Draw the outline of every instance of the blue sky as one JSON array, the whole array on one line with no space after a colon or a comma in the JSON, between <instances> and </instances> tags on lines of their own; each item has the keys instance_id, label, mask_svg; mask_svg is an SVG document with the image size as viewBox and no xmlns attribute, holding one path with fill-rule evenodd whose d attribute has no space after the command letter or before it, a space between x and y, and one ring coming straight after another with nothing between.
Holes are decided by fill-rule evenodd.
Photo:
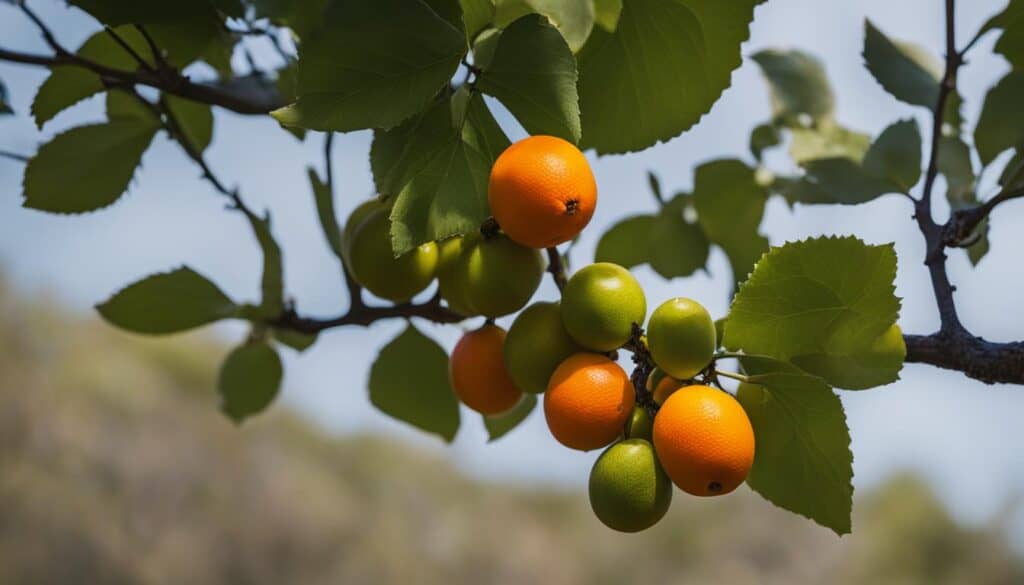
<instances>
[{"instance_id":1,"label":"blue sky","mask_svg":"<svg viewBox=\"0 0 1024 585\"><path fill-rule=\"evenodd\" d=\"M82 313L129 281L186 263L214 279L236 299L252 299L258 291L260 257L246 225L199 177L197 169L164 138L157 138L127 194L118 204L99 213L71 218L44 214L20 208L21 165L0 158L0 268L24 291L49 293ZM877 390L843 394L853 438L855 485L871 486L894 470L909 467L923 473L963 519L976 520L1000 513L1010 498L1024 491L1024 453L1018 427L1024 407L1024 387L990 387L932 367L907 365L899 382ZM452 447L379 415L366 400L366 375L377 349L404 327L399 321L330 332L307 354L288 353L284 401L336 432L380 432L448 453L461 468L478 475L583 486L596 453L582 454L565 449L550 439L539 411L507 438L489 446L479 417L464 409L462 429ZM334 315L345 309L345 288L320 235L304 169L321 164L319 135L300 144L272 121L219 112L209 160L220 176L239 188L253 207L272 209L274 230L285 251L287 288L305 314ZM890 36L916 42L938 53L943 45L941 3L936 0L839 2L772 0L758 8L744 56L766 47L801 48L821 56L838 96L838 117L845 125L875 134L896 119L915 117L928 129L925 112L896 102L873 81L860 56L865 16ZM632 155L591 158L599 185L599 209L572 256L575 267L591 260L597 238L616 220L631 213L653 211L644 173L654 169L666 190L689 189L694 165L717 157L749 158L747 143L750 128L769 117L767 89L754 62L746 59L725 94L696 128L669 142ZM900 323L906 332L927 333L938 323L922 258L923 245L904 198L888 196L862 206L788 207L773 199L761 228L775 244L822 234L855 234L871 243L895 242L900 261L897 292L904 300ZM1024 339L1024 313L1018 308L1024 279L1019 257L1024 235L1012 227L1024 221L1024 203L1001 206L992 224L992 250L976 269L955 251L949 263L963 322L976 333L993 340ZM93 98L75 107L38 132L24 114L44 71L0 63L0 78L6 82L19 117L0 120L0 148L28 153L59 130L102 117L101 104ZM686 295L702 301L716 317L726 313L729 273L724 255L714 252L706 275L666 282L645 268L636 269L652 308L668 297ZM369 133L344 134L336 143L334 162L340 188L339 214L373 192L368 163ZM1008 67L990 54L992 35L978 45L959 79L969 123L976 119L985 91ZM35 2L68 46L76 46L97 27L90 19L58 2ZM0 45L46 52L37 34L12 7L0 6ZM1004 1L961 2L957 23L961 45ZM450 348L460 335L458 327L421 326ZM239 339L245 330L240 326L227 325L215 328L226 339ZM512 138L525 135L508 115L498 117ZM556 298L556 289L545 281L538 298ZM768 159L776 170L790 168L783 155ZM941 201L936 208L941 219L948 211Z\"/></svg>"}]
</instances>

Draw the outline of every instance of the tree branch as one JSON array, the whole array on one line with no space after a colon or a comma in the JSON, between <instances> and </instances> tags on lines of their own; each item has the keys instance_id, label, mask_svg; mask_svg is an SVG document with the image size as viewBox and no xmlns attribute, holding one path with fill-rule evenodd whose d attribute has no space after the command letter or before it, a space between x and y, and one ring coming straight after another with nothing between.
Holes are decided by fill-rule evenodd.
<instances>
[{"instance_id":1,"label":"tree branch","mask_svg":"<svg viewBox=\"0 0 1024 585\"><path fill-rule=\"evenodd\" d=\"M969 377L989 384L998 383L1024 384L1024 342L1011 342L1007 343L991 342L970 334L964 331L949 333L936 332L930 335L904 335L907 351L906 362L927 364L946 369L960 371Z\"/></svg>"},{"instance_id":2,"label":"tree branch","mask_svg":"<svg viewBox=\"0 0 1024 585\"><path fill-rule=\"evenodd\" d=\"M546 249L549 264L547 270L552 276L556 285L560 292L564 289L567 282L567 278L562 258L556 247L550 247Z\"/></svg>"},{"instance_id":3,"label":"tree branch","mask_svg":"<svg viewBox=\"0 0 1024 585\"><path fill-rule=\"evenodd\" d=\"M272 326L307 334L315 334L328 329L350 325L367 326L378 320L393 318L407 318L418 317L437 323L457 323L465 318L449 310L441 304L439 295L435 295L431 300L420 304L405 304L381 307L363 305L358 307L353 307L340 317L324 319L308 318L297 315L293 309L288 309L277 319L270 322Z\"/></svg>"},{"instance_id":4,"label":"tree branch","mask_svg":"<svg viewBox=\"0 0 1024 585\"><path fill-rule=\"evenodd\" d=\"M25 163L29 162L30 157L21 154L3 150L0 150L0 158L7 158L16 161L20 162Z\"/></svg>"},{"instance_id":5,"label":"tree branch","mask_svg":"<svg viewBox=\"0 0 1024 585\"><path fill-rule=\"evenodd\" d=\"M947 275L945 248L969 236L981 221L998 205L1006 200L1024 195L1024 190L1016 191L1006 190L980 206L954 213L945 224L939 225L934 220L931 208L932 195L937 171L937 160L946 102L956 87L957 73L966 51L957 51L955 39L955 0L945 0L946 32L945 69L933 115L931 148L922 196L915 202L915 217L926 244L926 260L940 317L940 329L931 335L904 335L907 351L906 362L930 364L942 368L960 371L970 377L986 383L1009 383L1024 384L1024 342L999 343L989 342L970 333L959 320L953 296L955 289Z\"/></svg>"}]
</instances>

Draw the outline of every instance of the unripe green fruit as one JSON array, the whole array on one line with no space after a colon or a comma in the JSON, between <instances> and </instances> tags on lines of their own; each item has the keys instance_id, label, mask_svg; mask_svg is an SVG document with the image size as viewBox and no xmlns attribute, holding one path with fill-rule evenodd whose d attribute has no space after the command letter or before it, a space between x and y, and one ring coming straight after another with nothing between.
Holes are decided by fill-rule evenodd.
<instances>
[{"instance_id":1,"label":"unripe green fruit","mask_svg":"<svg viewBox=\"0 0 1024 585\"><path fill-rule=\"evenodd\" d=\"M630 439L643 439L647 441L652 441L653 429L653 421L649 413L646 408L640 405L635 405L630 418L627 422L625 432L626 437Z\"/></svg>"},{"instance_id":2,"label":"unripe green fruit","mask_svg":"<svg viewBox=\"0 0 1024 585\"><path fill-rule=\"evenodd\" d=\"M649 350L656 365L669 375L681 380L692 378L704 369L710 362L716 347L716 332L713 320L705 308L694 300L682 297L677 297L664 302L652 314L648 327Z\"/></svg>"},{"instance_id":3,"label":"unripe green fruit","mask_svg":"<svg viewBox=\"0 0 1024 585\"><path fill-rule=\"evenodd\" d=\"M628 270L616 264L603 262L589 265L575 273L569 280L562 294L562 310L563 322L571 337L586 348L600 352L610 351L618 348L631 337L633 323L642 324L646 315L646 300L642 289L637 281Z\"/></svg>"},{"instance_id":4,"label":"unripe green fruit","mask_svg":"<svg viewBox=\"0 0 1024 585\"><path fill-rule=\"evenodd\" d=\"M459 279L459 271L458 266L462 259L464 249L462 236L457 236L438 243L439 255L437 274L440 295L447 303L450 309L463 316L468 317L478 314L472 308L467 301L464 288Z\"/></svg>"},{"instance_id":5,"label":"unripe green fruit","mask_svg":"<svg viewBox=\"0 0 1024 585\"><path fill-rule=\"evenodd\" d=\"M597 459L591 472L589 482L589 492L591 507L600 521L610 528L624 532L637 532L653 526L664 516L670 506L672 494L672 483L660 466L651 443L642 439L628 439L612 445Z\"/></svg>"},{"instance_id":6,"label":"unripe green fruit","mask_svg":"<svg viewBox=\"0 0 1024 585\"><path fill-rule=\"evenodd\" d=\"M539 286L544 270L544 260L538 250L519 245L502 234L487 238L476 236L464 238L463 245L466 249L460 262L458 277L468 305L478 313L493 318L515 312L526 304Z\"/></svg>"},{"instance_id":7,"label":"unripe green fruit","mask_svg":"<svg viewBox=\"0 0 1024 585\"><path fill-rule=\"evenodd\" d=\"M551 376L560 363L571 355L584 350L568 335L563 326L559 304L555 302L538 302L529 306L518 315L508 331L504 346L504 356L507 370L518 388L523 391L538 394L543 393L546 389Z\"/></svg>"},{"instance_id":8,"label":"unripe green fruit","mask_svg":"<svg viewBox=\"0 0 1024 585\"><path fill-rule=\"evenodd\" d=\"M347 218L341 237L341 246L342 258L346 265L351 270L350 260L353 236L363 221L373 212L380 209L385 209L385 203L376 197L365 201L356 207Z\"/></svg>"},{"instance_id":9,"label":"unripe green fruit","mask_svg":"<svg viewBox=\"0 0 1024 585\"><path fill-rule=\"evenodd\" d=\"M406 302L429 285L433 278L437 267L438 255L437 246L432 242L420 246L397 258L393 255L386 209L373 210L356 229L351 241L350 263L353 278L361 285L378 297L398 303Z\"/></svg>"}]
</instances>

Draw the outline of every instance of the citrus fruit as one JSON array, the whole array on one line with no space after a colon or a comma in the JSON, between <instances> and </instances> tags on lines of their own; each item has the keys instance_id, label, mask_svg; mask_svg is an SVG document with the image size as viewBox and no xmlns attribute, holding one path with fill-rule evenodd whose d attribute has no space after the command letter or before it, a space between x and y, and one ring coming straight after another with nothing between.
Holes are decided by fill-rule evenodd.
<instances>
[{"instance_id":1,"label":"citrus fruit","mask_svg":"<svg viewBox=\"0 0 1024 585\"><path fill-rule=\"evenodd\" d=\"M544 261L539 251L519 245L502 234L491 237L474 236L463 240L464 252L458 266L459 273L457 277L464 290L466 304L477 313L490 317L497 317L517 311L527 303L539 285L544 272Z\"/></svg>"},{"instance_id":2,"label":"citrus fruit","mask_svg":"<svg viewBox=\"0 0 1024 585\"><path fill-rule=\"evenodd\" d=\"M350 267L353 279L376 296L398 303L407 301L427 287L434 277L438 259L437 245L432 242L420 246L395 259L392 249L389 223L386 209L380 208L370 211L351 236Z\"/></svg>"},{"instance_id":3,"label":"citrus fruit","mask_svg":"<svg viewBox=\"0 0 1024 585\"><path fill-rule=\"evenodd\" d=\"M562 323L560 307L558 302L538 302L529 306L518 315L509 329L504 346L504 356L510 375L518 387L525 392L537 394L545 391L551 376L560 363L573 354L583 350L568 334Z\"/></svg>"},{"instance_id":4,"label":"citrus fruit","mask_svg":"<svg viewBox=\"0 0 1024 585\"><path fill-rule=\"evenodd\" d=\"M610 528L623 532L637 532L653 526L664 516L670 506L672 494L672 484L661 467L650 443L642 439L626 439L611 446L600 455L592 468L589 481L589 496L592 509L600 521Z\"/></svg>"},{"instance_id":5,"label":"citrus fruit","mask_svg":"<svg viewBox=\"0 0 1024 585\"><path fill-rule=\"evenodd\" d=\"M522 392L517 388L508 374L503 357L503 349L506 333L502 328L492 324L487 324L478 329L464 334L452 351L449 364L449 373L453 389L460 400L470 408L482 414L489 415L501 413L514 407L522 397Z\"/></svg>"},{"instance_id":6,"label":"citrus fruit","mask_svg":"<svg viewBox=\"0 0 1024 585\"><path fill-rule=\"evenodd\" d=\"M683 386L680 381L668 375L663 375L655 386L652 392L652 397L655 402L660 405L664 403L670 395Z\"/></svg>"},{"instance_id":7,"label":"citrus fruit","mask_svg":"<svg viewBox=\"0 0 1024 585\"><path fill-rule=\"evenodd\" d=\"M648 441L652 440L653 422L647 409L640 405L634 405L630 418L626 421L625 436L628 438L633 438L644 439Z\"/></svg>"},{"instance_id":8,"label":"citrus fruit","mask_svg":"<svg viewBox=\"0 0 1024 585\"><path fill-rule=\"evenodd\" d=\"M552 435L565 446L584 451L606 446L621 434L625 423L631 414L634 403L634 392L626 372L617 364L604 355L582 352L572 355L561 363L551 377L544 399L545 418Z\"/></svg>"},{"instance_id":9,"label":"citrus fruit","mask_svg":"<svg viewBox=\"0 0 1024 585\"><path fill-rule=\"evenodd\" d=\"M357 229L364 220L374 211L385 208L386 204L381 200L377 198L373 198L365 201L360 204L351 212L346 221L342 232L341 241L341 249L343 260L351 270L350 262L351 250L353 237Z\"/></svg>"},{"instance_id":10,"label":"citrus fruit","mask_svg":"<svg viewBox=\"0 0 1024 585\"><path fill-rule=\"evenodd\" d=\"M755 450L754 433L748 416L737 400L723 391L706 386L695 385L682 388L672 394L659 409L654 422L653 442L660 462L668 475L680 489L694 495L711 496L729 493L744 481L753 462Z\"/></svg>"},{"instance_id":11,"label":"citrus fruit","mask_svg":"<svg viewBox=\"0 0 1024 585\"><path fill-rule=\"evenodd\" d=\"M664 302L653 313L649 321L647 333L650 353L656 365L667 374L679 379L691 378L701 372L710 362L716 347L716 333L714 323L706 309L694 300L682 297L677 297Z\"/></svg>"},{"instance_id":12,"label":"citrus fruit","mask_svg":"<svg viewBox=\"0 0 1024 585\"><path fill-rule=\"evenodd\" d=\"M462 258L463 248L463 239L461 235L438 242L439 256L437 274L440 297L445 300L452 311L467 317L477 314L469 305L466 299L465 290L460 281L458 265Z\"/></svg>"},{"instance_id":13,"label":"citrus fruit","mask_svg":"<svg viewBox=\"0 0 1024 585\"><path fill-rule=\"evenodd\" d=\"M488 200L492 214L505 233L516 242L534 248L546 248L571 240L589 223L595 209L597 196L597 186L589 164L582 152L571 143L557 137L540 135L526 138L511 145L496 160L491 171L488 188Z\"/></svg>"},{"instance_id":14,"label":"citrus fruit","mask_svg":"<svg viewBox=\"0 0 1024 585\"><path fill-rule=\"evenodd\" d=\"M616 264L603 262L589 265L576 272L567 282L562 295L562 312L563 322L570 336L586 348L596 351L610 351L619 347L631 337L633 323L643 323L646 315L646 300L642 289L637 281L628 270Z\"/></svg>"}]
</instances>

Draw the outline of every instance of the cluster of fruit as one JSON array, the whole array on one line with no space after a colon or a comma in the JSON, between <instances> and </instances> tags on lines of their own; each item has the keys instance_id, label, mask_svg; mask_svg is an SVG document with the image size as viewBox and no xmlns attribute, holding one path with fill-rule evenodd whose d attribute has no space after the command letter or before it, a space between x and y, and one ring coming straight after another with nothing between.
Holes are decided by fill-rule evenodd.
<instances>
[{"instance_id":1,"label":"cluster of fruit","mask_svg":"<svg viewBox=\"0 0 1024 585\"><path fill-rule=\"evenodd\" d=\"M386 213L381 203L364 204L350 217L343 246L354 278L374 294L398 302L408 300L437 277L441 294L453 311L466 316L486 315L485 325L463 335L449 357L452 387L465 406L485 415L498 415L516 406L526 393L543 394L544 415L551 433L562 445L584 451L608 447L596 461L590 476L590 500L597 518L613 529L632 532L653 526L668 510L674 484L691 495L710 496L729 493L744 481L754 460L754 433L741 405L727 392L694 381L711 365L717 345L715 324L705 308L691 299L675 298L661 304L649 319L646 336L640 335L648 311L644 290L628 270L612 263L595 263L578 270L565 284L560 302L535 302L520 312L507 332L492 320L524 309L538 287L545 268L541 250L574 239L590 220L596 204L596 183L585 157L570 142L538 135L513 144L496 161L489 181L488 202L500 231L493 229L425 245L396 259L391 255ZM643 375L632 378L612 357L622 347L633 351Z\"/></svg>"}]
</instances>

